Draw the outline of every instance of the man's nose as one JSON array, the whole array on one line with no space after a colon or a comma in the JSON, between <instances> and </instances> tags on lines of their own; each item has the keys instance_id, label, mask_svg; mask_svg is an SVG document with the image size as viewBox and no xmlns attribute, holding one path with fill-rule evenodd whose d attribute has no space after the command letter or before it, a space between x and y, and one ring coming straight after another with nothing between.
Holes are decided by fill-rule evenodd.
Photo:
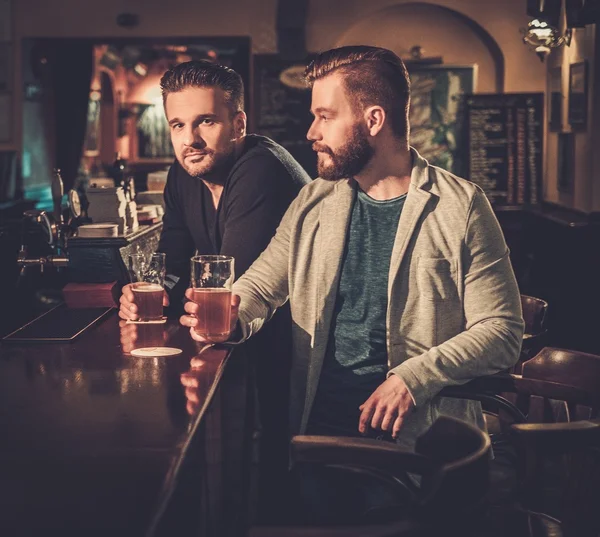
<instances>
[{"instance_id":1,"label":"man's nose","mask_svg":"<svg viewBox=\"0 0 600 537\"><path fill-rule=\"evenodd\" d=\"M204 146L205 142L202 137L199 129L189 128L191 129L186 130L183 142L187 146L197 146L201 145Z\"/></svg>"},{"instance_id":2,"label":"man's nose","mask_svg":"<svg viewBox=\"0 0 600 537\"><path fill-rule=\"evenodd\" d=\"M314 120L311 125L308 131L306 136L309 141L315 141L319 139L320 139L320 135L316 127L316 120Z\"/></svg>"}]
</instances>

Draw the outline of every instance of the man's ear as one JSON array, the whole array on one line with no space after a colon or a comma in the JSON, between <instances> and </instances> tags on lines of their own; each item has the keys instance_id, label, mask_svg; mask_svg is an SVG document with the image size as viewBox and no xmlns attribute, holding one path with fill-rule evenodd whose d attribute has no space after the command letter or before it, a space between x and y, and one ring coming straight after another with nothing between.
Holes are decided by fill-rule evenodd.
<instances>
[{"instance_id":1,"label":"man's ear","mask_svg":"<svg viewBox=\"0 0 600 537\"><path fill-rule=\"evenodd\" d=\"M384 109L380 106L375 105L367 108L364 113L365 122L369 133L371 136L375 136L381 131L386 120L386 113Z\"/></svg>"},{"instance_id":2,"label":"man's ear","mask_svg":"<svg viewBox=\"0 0 600 537\"><path fill-rule=\"evenodd\" d=\"M238 139L242 137L246 134L247 117L244 111L238 111L234 117L233 123L234 127L234 138Z\"/></svg>"}]
</instances>

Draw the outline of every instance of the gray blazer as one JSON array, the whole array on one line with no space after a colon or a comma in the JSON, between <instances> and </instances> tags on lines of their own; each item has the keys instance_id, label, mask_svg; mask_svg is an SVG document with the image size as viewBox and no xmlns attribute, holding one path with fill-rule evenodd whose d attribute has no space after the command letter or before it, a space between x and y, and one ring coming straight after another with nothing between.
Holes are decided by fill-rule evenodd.
<instances>
[{"instance_id":1,"label":"gray blazer","mask_svg":"<svg viewBox=\"0 0 600 537\"><path fill-rule=\"evenodd\" d=\"M413 148L413 167L409 190L400 219L392 253L388 283L387 341L389 375L396 374L404 380L416 404L415 409L405 420L398 442L408 448L443 413L484 426L479 403L439 397L438 392L445 386L462 384L476 377L491 374L511 366L518 360L524 326L518 289L501 229L487 199L479 187L429 164ZM289 297L293 322L293 359L291 389L291 432L296 435L305 431L323 363L337 291L354 192L349 179L334 182L318 179L303 188L284 216L276 234L267 248L234 286L234 292L241 297L239 320L244 338L251 337Z\"/></svg>"}]
</instances>

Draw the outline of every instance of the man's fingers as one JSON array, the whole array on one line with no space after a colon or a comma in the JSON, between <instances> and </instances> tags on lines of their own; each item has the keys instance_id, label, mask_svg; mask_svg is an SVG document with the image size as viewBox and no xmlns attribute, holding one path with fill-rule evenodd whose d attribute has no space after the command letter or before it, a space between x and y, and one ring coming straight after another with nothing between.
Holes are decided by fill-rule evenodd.
<instances>
[{"instance_id":1,"label":"man's fingers","mask_svg":"<svg viewBox=\"0 0 600 537\"><path fill-rule=\"evenodd\" d=\"M190 315L184 315L180 317L180 323L182 326L189 327L193 327L197 325L197 318L193 317Z\"/></svg>"},{"instance_id":2,"label":"man's fingers","mask_svg":"<svg viewBox=\"0 0 600 537\"><path fill-rule=\"evenodd\" d=\"M193 301L193 289L191 288L187 288L185 292L185 296L188 300Z\"/></svg>"},{"instance_id":3,"label":"man's fingers","mask_svg":"<svg viewBox=\"0 0 600 537\"><path fill-rule=\"evenodd\" d=\"M372 429L380 429L381 423L385 415L386 409L383 407L378 405L376 408L371 421L371 425Z\"/></svg>"},{"instance_id":4,"label":"man's fingers","mask_svg":"<svg viewBox=\"0 0 600 537\"><path fill-rule=\"evenodd\" d=\"M194 403L199 403L200 401L198 395L197 389L189 387L185 389L185 395L188 400Z\"/></svg>"},{"instance_id":5,"label":"man's fingers","mask_svg":"<svg viewBox=\"0 0 600 537\"><path fill-rule=\"evenodd\" d=\"M170 304L169 297L166 291L165 291L163 295L163 307L168 307Z\"/></svg>"},{"instance_id":6,"label":"man's fingers","mask_svg":"<svg viewBox=\"0 0 600 537\"><path fill-rule=\"evenodd\" d=\"M381 429L385 431L389 431L391 429L394 422L397 417L398 413L397 409L393 408L389 408L385 414L381 423Z\"/></svg>"},{"instance_id":7,"label":"man's fingers","mask_svg":"<svg viewBox=\"0 0 600 537\"><path fill-rule=\"evenodd\" d=\"M365 434L368 428L368 424L372 416L375 409L375 404L367 402L363 405L363 409L360 416L359 421L359 431L361 434Z\"/></svg>"},{"instance_id":8,"label":"man's fingers","mask_svg":"<svg viewBox=\"0 0 600 537\"><path fill-rule=\"evenodd\" d=\"M184 304L184 310L189 314L194 315L196 314L198 310L198 306L196 303L192 302L188 302Z\"/></svg>"},{"instance_id":9,"label":"man's fingers","mask_svg":"<svg viewBox=\"0 0 600 537\"><path fill-rule=\"evenodd\" d=\"M137 306L133 302L128 300L125 296L126 295L121 295L119 302L120 302L120 309L129 311L133 313L137 312Z\"/></svg>"},{"instance_id":10,"label":"man's fingers","mask_svg":"<svg viewBox=\"0 0 600 537\"><path fill-rule=\"evenodd\" d=\"M130 320L134 320L137 318L137 314L133 312L128 308L124 308L122 305L119 311L119 317L125 321Z\"/></svg>"},{"instance_id":11,"label":"man's fingers","mask_svg":"<svg viewBox=\"0 0 600 537\"><path fill-rule=\"evenodd\" d=\"M193 388L197 388L199 384L198 383L198 379L196 376L192 375L189 373L183 373L181 376L181 384L187 387Z\"/></svg>"},{"instance_id":12,"label":"man's fingers","mask_svg":"<svg viewBox=\"0 0 600 537\"><path fill-rule=\"evenodd\" d=\"M190 327L190 334L193 340L198 342L205 343L212 343L206 339L198 334L196 332L193 327Z\"/></svg>"},{"instance_id":13,"label":"man's fingers","mask_svg":"<svg viewBox=\"0 0 600 537\"><path fill-rule=\"evenodd\" d=\"M202 358L195 357L191 359L190 364L193 370L194 369L200 369L204 368L207 364L206 360Z\"/></svg>"},{"instance_id":14,"label":"man's fingers","mask_svg":"<svg viewBox=\"0 0 600 537\"><path fill-rule=\"evenodd\" d=\"M392 431L392 437L395 439L398 435L402 426L404 419L403 415L398 415L394 423Z\"/></svg>"},{"instance_id":15,"label":"man's fingers","mask_svg":"<svg viewBox=\"0 0 600 537\"><path fill-rule=\"evenodd\" d=\"M188 400L186 404L186 411L190 416L194 416L198 411L198 406L194 403Z\"/></svg>"},{"instance_id":16,"label":"man's fingers","mask_svg":"<svg viewBox=\"0 0 600 537\"><path fill-rule=\"evenodd\" d=\"M125 298L128 302L132 302L134 301L134 297L133 292L131 288L131 284L128 284L123 287L122 292L122 297L126 297Z\"/></svg>"}]
</instances>

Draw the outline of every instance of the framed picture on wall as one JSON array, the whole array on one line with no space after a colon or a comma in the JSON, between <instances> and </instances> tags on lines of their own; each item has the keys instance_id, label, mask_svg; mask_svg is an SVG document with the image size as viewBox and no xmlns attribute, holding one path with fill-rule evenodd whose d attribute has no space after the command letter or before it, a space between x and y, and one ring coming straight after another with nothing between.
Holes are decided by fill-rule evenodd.
<instances>
[{"instance_id":1,"label":"framed picture on wall","mask_svg":"<svg viewBox=\"0 0 600 537\"><path fill-rule=\"evenodd\" d=\"M548 106L549 115L548 118L550 131L556 132L562 130L562 109L563 105L562 82L562 69L560 66L549 69L548 88L548 97L549 101Z\"/></svg>"},{"instance_id":2,"label":"framed picture on wall","mask_svg":"<svg viewBox=\"0 0 600 537\"><path fill-rule=\"evenodd\" d=\"M573 193L573 188L575 169L575 133L558 133L557 168L557 187L560 192L571 194Z\"/></svg>"},{"instance_id":3,"label":"framed picture on wall","mask_svg":"<svg viewBox=\"0 0 600 537\"><path fill-rule=\"evenodd\" d=\"M468 176L468 150L464 133L464 96L472 93L476 90L477 66L423 65L412 64L408 69L411 82L411 104L410 109L411 143L428 162L462 177Z\"/></svg>"},{"instance_id":4,"label":"framed picture on wall","mask_svg":"<svg viewBox=\"0 0 600 537\"><path fill-rule=\"evenodd\" d=\"M584 61L570 65L569 80L569 90L568 119L571 126L575 130L585 129L587 125L587 102L588 98L587 83L587 62Z\"/></svg>"}]
</instances>

